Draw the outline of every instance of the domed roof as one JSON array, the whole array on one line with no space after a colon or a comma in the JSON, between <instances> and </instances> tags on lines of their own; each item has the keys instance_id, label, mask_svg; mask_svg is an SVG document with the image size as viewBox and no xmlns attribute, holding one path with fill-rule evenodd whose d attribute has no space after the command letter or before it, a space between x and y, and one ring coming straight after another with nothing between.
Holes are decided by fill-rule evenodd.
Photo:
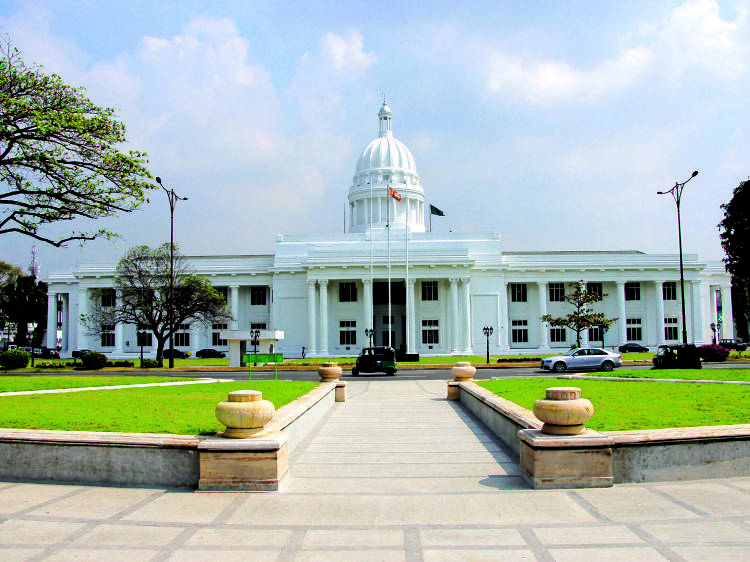
<instances>
[{"instance_id":1,"label":"domed roof","mask_svg":"<svg viewBox=\"0 0 750 562\"><path fill-rule=\"evenodd\" d=\"M386 169L400 171L411 174L416 175L417 173L414 157L406 145L391 135L387 135L376 138L370 142L361 154L358 160L356 168L356 175L369 170Z\"/></svg>"}]
</instances>

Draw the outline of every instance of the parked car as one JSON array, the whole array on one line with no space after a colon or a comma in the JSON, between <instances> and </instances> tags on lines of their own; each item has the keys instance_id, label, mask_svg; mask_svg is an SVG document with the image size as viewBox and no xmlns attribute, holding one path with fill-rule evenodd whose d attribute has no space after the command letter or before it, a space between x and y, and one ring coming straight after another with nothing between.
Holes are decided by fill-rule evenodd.
<instances>
[{"instance_id":1,"label":"parked car","mask_svg":"<svg viewBox=\"0 0 750 562\"><path fill-rule=\"evenodd\" d=\"M719 345L724 348L730 350L745 351L748 345L741 340L736 338L731 339L719 339Z\"/></svg>"},{"instance_id":2,"label":"parked car","mask_svg":"<svg viewBox=\"0 0 750 562\"><path fill-rule=\"evenodd\" d=\"M74 350L71 355L75 359L79 359L84 355L87 353L93 353L94 351L95 350L86 349L82 349L80 350Z\"/></svg>"},{"instance_id":3,"label":"parked car","mask_svg":"<svg viewBox=\"0 0 750 562\"><path fill-rule=\"evenodd\" d=\"M191 353L173 348L165 349L163 353L163 358L169 358L172 356L175 358L184 359L189 357Z\"/></svg>"},{"instance_id":4,"label":"parked car","mask_svg":"<svg viewBox=\"0 0 750 562\"><path fill-rule=\"evenodd\" d=\"M382 372L388 375L395 375L398 369L395 357L395 350L391 347L365 347L361 352L357 359L356 364L352 369L352 375L356 376L362 373L371 373Z\"/></svg>"},{"instance_id":5,"label":"parked car","mask_svg":"<svg viewBox=\"0 0 750 562\"><path fill-rule=\"evenodd\" d=\"M226 356L225 352L220 351L215 349L208 348L206 349L202 349L196 352L195 356L198 358L223 358Z\"/></svg>"},{"instance_id":6,"label":"parked car","mask_svg":"<svg viewBox=\"0 0 750 562\"><path fill-rule=\"evenodd\" d=\"M620 345L618 349L621 353L636 352L648 352L649 350L648 348L638 343L631 342Z\"/></svg>"},{"instance_id":7,"label":"parked car","mask_svg":"<svg viewBox=\"0 0 750 562\"><path fill-rule=\"evenodd\" d=\"M599 348L581 348L579 349L573 349L564 355L555 356L542 359L540 367L544 370L552 370L556 372L563 372L567 370L574 370L585 369L602 370L607 372L611 371L616 367L622 367L621 355Z\"/></svg>"},{"instance_id":8,"label":"parked car","mask_svg":"<svg viewBox=\"0 0 750 562\"><path fill-rule=\"evenodd\" d=\"M694 344L677 344L675 345L660 345L656 354L652 360L655 368L660 369L680 368L695 369L703 368L698 350Z\"/></svg>"},{"instance_id":9,"label":"parked car","mask_svg":"<svg viewBox=\"0 0 750 562\"><path fill-rule=\"evenodd\" d=\"M42 347L39 351L38 357L45 359L60 359L60 355L58 351L54 349L46 347Z\"/></svg>"}]
</instances>

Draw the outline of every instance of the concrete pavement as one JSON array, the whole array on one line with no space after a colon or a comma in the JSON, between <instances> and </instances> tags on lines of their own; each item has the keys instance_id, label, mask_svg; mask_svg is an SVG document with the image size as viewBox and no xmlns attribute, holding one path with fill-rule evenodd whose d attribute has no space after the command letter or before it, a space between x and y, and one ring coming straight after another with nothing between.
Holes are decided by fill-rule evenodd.
<instances>
[{"instance_id":1,"label":"concrete pavement","mask_svg":"<svg viewBox=\"0 0 750 562\"><path fill-rule=\"evenodd\" d=\"M0 483L0 559L194 560L452 560L750 560L750 478L617 486L613 488L569 491L532 491L522 483L514 456L456 403L445 401L445 381L412 381L395 379L349 382L349 401L337 405L327 419L292 453L290 475L284 492L275 494L203 493L170 490L10 483Z\"/></svg>"}]
</instances>

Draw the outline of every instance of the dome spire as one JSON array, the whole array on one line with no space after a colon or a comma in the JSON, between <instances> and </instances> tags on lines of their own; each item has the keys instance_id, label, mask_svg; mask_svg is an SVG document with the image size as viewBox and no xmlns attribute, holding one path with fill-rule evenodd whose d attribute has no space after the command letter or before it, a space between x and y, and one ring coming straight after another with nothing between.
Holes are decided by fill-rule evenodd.
<instances>
[{"instance_id":1,"label":"dome spire","mask_svg":"<svg viewBox=\"0 0 750 562\"><path fill-rule=\"evenodd\" d=\"M379 137L388 136L392 136L392 112L390 108L387 104L387 101L385 93L383 93L383 105L378 113L379 123Z\"/></svg>"}]
</instances>

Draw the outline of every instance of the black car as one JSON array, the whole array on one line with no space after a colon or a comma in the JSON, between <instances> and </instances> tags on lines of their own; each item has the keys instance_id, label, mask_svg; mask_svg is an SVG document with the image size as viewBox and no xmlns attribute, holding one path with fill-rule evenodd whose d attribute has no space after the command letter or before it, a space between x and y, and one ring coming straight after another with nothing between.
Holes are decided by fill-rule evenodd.
<instances>
[{"instance_id":1,"label":"black car","mask_svg":"<svg viewBox=\"0 0 750 562\"><path fill-rule=\"evenodd\" d=\"M205 348L207 349L202 349L196 352L195 356L198 358L223 358L226 356L224 352L220 351L210 348Z\"/></svg>"},{"instance_id":2,"label":"black car","mask_svg":"<svg viewBox=\"0 0 750 562\"><path fill-rule=\"evenodd\" d=\"M80 350L74 350L71 355L73 359L79 359L84 355L88 353L93 353L94 351L95 350L86 349L82 349Z\"/></svg>"},{"instance_id":3,"label":"black car","mask_svg":"<svg viewBox=\"0 0 750 562\"><path fill-rule=\"evenodd\" d=\"M648 352L649 350L648 348L640 344L631 342L632 343L627 343L619 346L618 350L622 353L633 352Z\"/></svg>"},{"instance_id":4,"label":"black car","mask_svg":"<svg viewBox=\"0 0 750 562\"><path fill-rule=\"evenodd\" d=\"M187 352L177 349L172 348L170 349L165 349L163 353L163 357L169 359L172 355L174 358L183 359L188 358L190 354Z\"/></svg>"},{"instance_id":5,"label":"black car","mask_svg":"<svg viewBox=\"0 0 750 562\"><path fill-rule=\"evenodd\" d=\"M739 339L734 338L732 339L719 339L719 345L723 348L731 350L744 351L747 349L747 345Z\"/></svg>"},{"instance_id":6,"label":"black car","mask_svg":"<svg viewBox=\"0 0 750 562\"><path fill-rule=\"evenodd\" d=\"M356 361L356 365L352 369L352 375L356 376L361 373L372 373L381 372L390 375L395 375L398 369L396 361L396 353L394 349L390 347L369 347L363 348Z\"/></svg>"},{"instance_id":7,"label":"black car","mask_svg":"<svg viewBox=\"0 0 750 562\"><path fill-rule=\"evenodd\" d=\"M690 369L698 369L702 368L701 358L698 350L694 344L678 344L676 345L660 345L656 354L653 358L654 367L658 369L671 369L675 368Z\"/></svg>"}]
</instances>

